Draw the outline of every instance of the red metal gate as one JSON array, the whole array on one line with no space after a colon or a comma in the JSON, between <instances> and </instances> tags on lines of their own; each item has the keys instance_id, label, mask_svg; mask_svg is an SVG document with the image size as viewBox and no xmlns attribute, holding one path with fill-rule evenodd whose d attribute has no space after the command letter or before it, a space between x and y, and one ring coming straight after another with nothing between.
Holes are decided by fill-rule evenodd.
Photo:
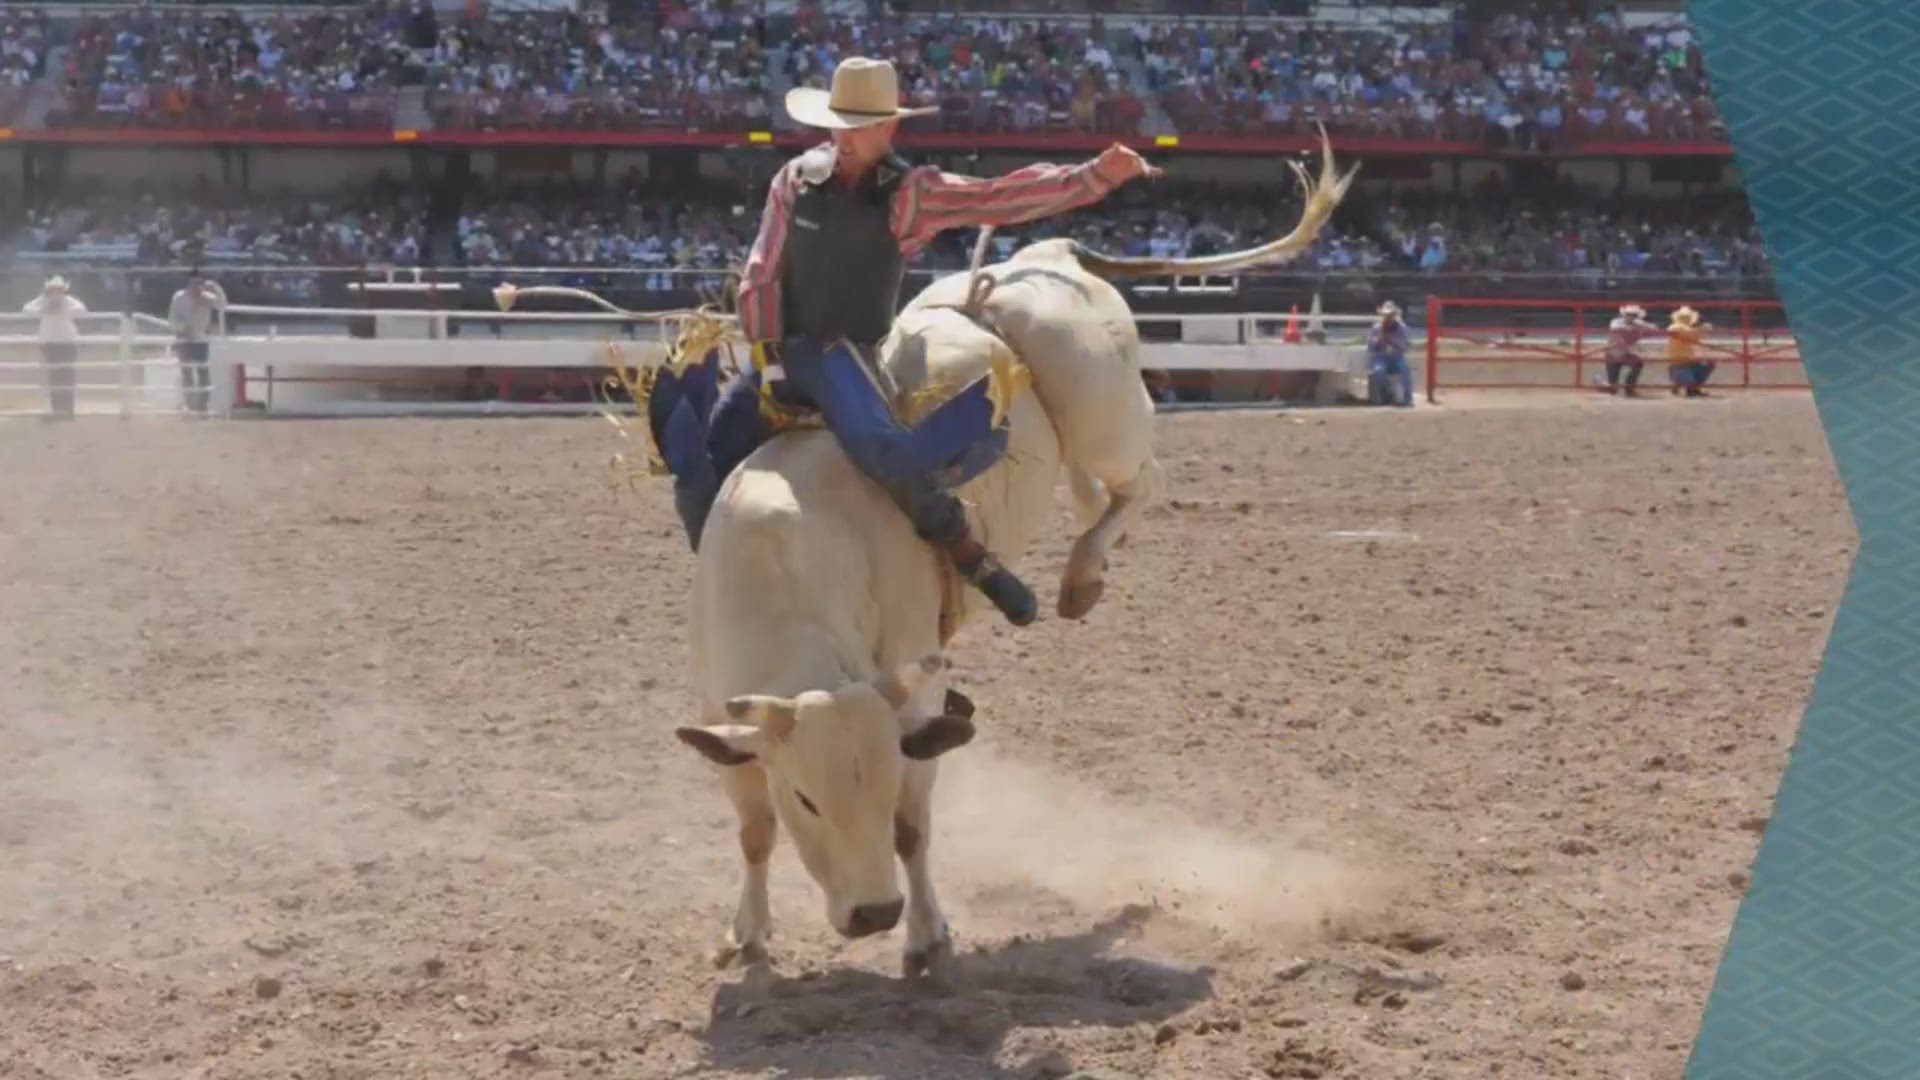
<instances>
[{"instance_id":1,"label":"red metal gate","mask_svg":"<svg viewBox=\"0 0 1920 1080\"><path fill-rule=\"evenodd\" d=\"M1427 304L1427 397L1436 402L1439 388L1488 390L1586 389L1598 382L1605 368L1608 327L1623 306L1634 303L1645 309L1647 321L1664 332L1673 312L1684 305L1699 313L1701 325L1711 328L1695 350L1694 359L1716 364L1709 387L1763 390L1810 388L1792 331L1779 301L1741 300L1639 301L1429 297ZM1639 343L1636 358L1645 364L1642 387L1667 388L1667 336L1661 332Z\"/></svg>"}]
</instances>

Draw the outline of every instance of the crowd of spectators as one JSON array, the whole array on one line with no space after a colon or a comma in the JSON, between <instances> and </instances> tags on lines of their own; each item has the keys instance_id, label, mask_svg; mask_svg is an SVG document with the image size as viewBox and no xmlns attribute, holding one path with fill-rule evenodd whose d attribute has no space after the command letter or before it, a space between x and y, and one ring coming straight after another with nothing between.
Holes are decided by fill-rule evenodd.
<instances>
[{"instance_id":1,"label":"crowd of spectators","mask_svg":"<svg viewBox=\"0 0 1920 1080\"><path fill-rule=\"evenodd\" d=\"M45 74L49 37L49 22L41 12L7 9L0 24L0 127L12 126L25 106L31 87Z\"/></svg>"},{"instance_id":2,"label":"crowd of spectators","mask_svg":"<svg viewBox=\"0 0 1920 1080\"><path fill-rule=\"evenodd\" d=\"M567 11L512 12L442 26L429 60L429 110L438 129L735 129L766 126L772 89L763 43L765 36L752 20L724 14L710 4L662 3L656 17L615 24L599 13Z\"/></svg>"},{"instance_id":3,"label":"crowd of spectators","mask_svg":"<svg viewBox=\"0 0 1920 1080\"><path fill-rule=\"evenodd\" d=\"M382 179L357 190L334 192L324 199L297 195L240 193L211 186L172 188L137 185L131 192L69 187L55 204L24 211L10 245L17 251L67 255L92 261L160 265L188 261L291 265L360 265L370 262L420 263L430 247L425 200L392 180Z\"/></svg>"},{"instance_id":4,"label":"crowd of spectators","mask_svg":"<svg viewBox=\"0 0 1920 1080\"><path fill-rule=\"evenodd\" d=\"M413 52L405 38L418 17L415 11L381 0L374 0L356 12L280 10L270 14L194 11L140 6L83 16L68 34L55 97L45 118L49 126L172 128L392 128L396 88Z\"/></svg>"},{"instance_id":5,"label":"crowd of spectators","mask_svg":"<svg viewBox=\"0 0 1920 1080\"><path fill-rule=\"evenodd\" d=\"M671 290L675 282L708 288L723 283L725 269L742 258L758 220L758 207L749 207L743 191L736 200L693 202L670 200L632 175L616 185L599 189L580 182L554 182L498 188L476 187L468 191L450 236L452 262L466 266L610 267L642 272L644 287L657 291Z\"/></svg>"},{"instance_id":6,"label":"crowd of spectators","mask_svg":"<svg viewBox=\"0 0 1920 1080\"><path fill-rule=\"evenodd\" d=\"M1557 142L1589 139L1703 141L1723 137L1700 52L1685 22L1629 29L1616 18L1505 14L1478 28L1463 21L1375 31L1156 25L1141 42L1149 83L1182 133L1293 134L1321 121L1350 135L1487 142L1530 149L1551 149Z\"/></svg>"},{"instance_id":7,"label":"crowd of spectators","mask_svg":"<svg viewBox=\"0 0 1920 1080\"><path fill-rule=\"evenodd\" d=\"M475 184L438 220L426 195L388 179L325 199L287 195L245 196L210 188L194 191L139 190L131 196L67 191L57 205L25 213L9 246L20 250L153 264L178 259L190 248L212 261L292 265L431 264L450 267L526 266L621 269L651 290L720 285L726 268L742 260L760 217L755 194L716 183L700 201L675 200L635 176L600 187L574 181L506 186ZM1363 187L1352 194L1311 250L1288 268L1311 273L1486 273L1700 278L1765 277L1770 271L1744 198L1738 191L1691 195L1683 199L1615 196L1573 185L1530 183L1519 191L1493 178L1462 193ZM1068 235L1114 254L1164 256L1204 255L1259 243L1293 227L1298 203L1268 189L1161 184L1149 192L1125 191L1098 206L995 235L1002 255L1035 238ZM947 271L967 264L971 235L945 235L916 258L919 269Z\"/></svg>"},{"instance_id":8,"label":"crowd of spectators","mask_svg":"<svg viewBox=\"0 0 1920 1080\"><path fill-rule=\"evenodd\" d=\"M1483 141L1540 149L1582 139L1705 140L1722 137L1697 43L1684 21L1631 29L1613 14L1575 18L1556 0L1541 0L1531 14L1344 29L1259 19L1133 19L1125 13L1058 19L975 10L965 15L871 3L862 10L828 9L812 0L770 14L759 0L661 0L619 20L591 10L473 10L436 16L424 0L369 0L363 10L297 9L258 14L136 7L85 16L72 29L49 122L58 125L391 127L397 86L424 83L428 114L437 129L735 130L784 122L777 98L787 86L824 82L838 59L855 52L894 59L911 100L944 108L920 130L1144 133L1165 122L1181 133L1296 134L1320 122L1345 135ZM45 25L8 28L0 109L31 58L44 64Z\"/></svg>"},{"instance_id":9,"label":"crowd of spectators","mask_svg":"<svg viewBox=\"0 0 1920 1080\"><path fill-rule=\"evenodd\" d=\"M1400 264L1438 273L1561 273L1617 276L1641 274L1680 278L1767 277L1771 271L1745 196L1735 191L1674 197L1614 196L1566 183L1515 190L1492 178L1465 193L1402 192L1377 205L1376 227Z\"/></svg>"}]
</instances>

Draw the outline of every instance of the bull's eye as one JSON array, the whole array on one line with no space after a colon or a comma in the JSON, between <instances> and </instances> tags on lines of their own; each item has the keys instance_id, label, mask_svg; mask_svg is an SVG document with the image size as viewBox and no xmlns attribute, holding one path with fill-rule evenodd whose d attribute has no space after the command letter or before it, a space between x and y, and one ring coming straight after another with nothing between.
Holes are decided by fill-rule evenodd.
<instances>
[{"instance_id":1,"label":"bull's eye","mask_svg":"<svg viewBox=\"0 0 1920 1080\"><path fill-rule=\"evenodd\" d=\"M813 802L803 793L796 790L795 795L798 800L807 811L816 817L820 816L820 812Z\"/></svg>"}]
</instances>

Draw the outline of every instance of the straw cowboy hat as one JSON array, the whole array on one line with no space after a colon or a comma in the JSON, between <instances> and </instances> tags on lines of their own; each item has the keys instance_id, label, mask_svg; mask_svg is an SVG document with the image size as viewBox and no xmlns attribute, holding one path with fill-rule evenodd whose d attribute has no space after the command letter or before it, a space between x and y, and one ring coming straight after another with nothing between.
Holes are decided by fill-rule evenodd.
<instances>
[{"instance_id":1,"label":"straw cowboy hat","mask_svg":"<svg viewBox=\"0 0 1920 1080\"><path fill-rule=\"evenodd\" d=\"M1397 317L1401 314L1400 309L1397 304L1391 301L1386 301L1380 305L1377 310L1377 314L1383 317Z\"/></svg>"},{"instance_id":2,"label":"straw cowboy hat","mask_svg":"<svg viewBox=\"0 0 1920 1080\"><path fill-rule=\"evenodd\" d=\"M43 291L68 291L70 287L68 281L62 275L56 274L47 279L43 287Z\"/></svg>"},{"instance_id":3,"label":"straw cowboy hat","mask_svg":"<svg viewBox=\"0 0 1920 1080\"><path fill-rule=\"evenodd\" d=\"M892 62L862 57L849 57L836 66L829 91L806 86L790 89L785 100L787 111L794 120L810 127L845 130L862 128L902 118L929 115L939 111L937 107L901 108L899 100L898 74Z\"/></svg>"},{"instance_id":4,"label":"straw cowboy hat","mask_svg":"<svg viewBox=\"0 0 1920 1080\"><path fill-rule=\"evenodd\" d=\"M1674 325L1689 327L1696 325L1700 319L1699 313L1690 307L1682 306L1672 313L1671 320Z\"/></svg>"},{"instance_id":5,"label":"straw cowboy hat","mask_svg":"<svg viewBox=\"0 0 1920 1080\"><path fill-rule=\"evenodd\" d=\"M1643 317L1646 313L1644 308L1636 304L1629 304L1621 307L1619 310L1620 315L1627 317Z\"/></svg>"}]
</instances>

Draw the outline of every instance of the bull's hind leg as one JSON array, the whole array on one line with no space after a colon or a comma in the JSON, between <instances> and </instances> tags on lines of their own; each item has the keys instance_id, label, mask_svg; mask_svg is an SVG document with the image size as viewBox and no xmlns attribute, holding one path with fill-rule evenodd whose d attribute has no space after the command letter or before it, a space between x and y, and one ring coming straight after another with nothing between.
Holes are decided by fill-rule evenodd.
<instances>
[{"instance_id":1,"label":"bull's hind leg","mask_svg":"<svg viewBox=\"0 0 1920 1080\"><path fill-rule=\"evenodd\" d=\"M1156 459L1148 457L1133 475L1120 479L1099 476L1076 463L1069 468L1069 478L1083 519L1097 503L1082 494L1099 490L1095 485L1104 485L1107 492L1105 507L1074 545L1063 573L1057 608L1060 617L1077 620L1089 613L1103 594L1110 553L1136 523L1145 509L1159 499L1165 488L1164 473Z\"/></svg>"},{"instance_id":2,"label":"bull's hind leg","mask_svg":"<svg viewBox=\"0 0 1920 1080\"><path fill-rule=\"evenodd\" d=\"M937 774L937 761L909 762L895 818L895 847L906 869L908 900L903 972L909 978L923 975L943 980L948 973L953 950L950 928L940 907L931 878L929 848L931 837L931 798Z\"/></svg>"},{"instance_id":3,"label":"bull's hind leg","mask_svg":"<svg viewBox=\"0 0 1920 1080\"><path fill-rule=\"evenodd\" d=\"M1086 469L1076 463L1069 463L1066 468L1067 477L1074 504L1078 528L1084 533L1092 529L1100 522L1109 504L1109 497L1105 487Z\"/></svg>"},{"instance_id":4,"label":"bull's hind leg","mask_svg":"<svg viewBox=\"0 0 1920 1080\"><path fill-rule=\"evenodd\" d=\"M742 892L731 930L715 956L716 966L725 967L737 961L750 968L763 969L770 963L767 946L771 933L768 869L777 834L777 818L768 793L765 774L757 764L743 764L720 769L721 780L739 818L739 841L745 869Z\"/></svg>"}]
</instances>

